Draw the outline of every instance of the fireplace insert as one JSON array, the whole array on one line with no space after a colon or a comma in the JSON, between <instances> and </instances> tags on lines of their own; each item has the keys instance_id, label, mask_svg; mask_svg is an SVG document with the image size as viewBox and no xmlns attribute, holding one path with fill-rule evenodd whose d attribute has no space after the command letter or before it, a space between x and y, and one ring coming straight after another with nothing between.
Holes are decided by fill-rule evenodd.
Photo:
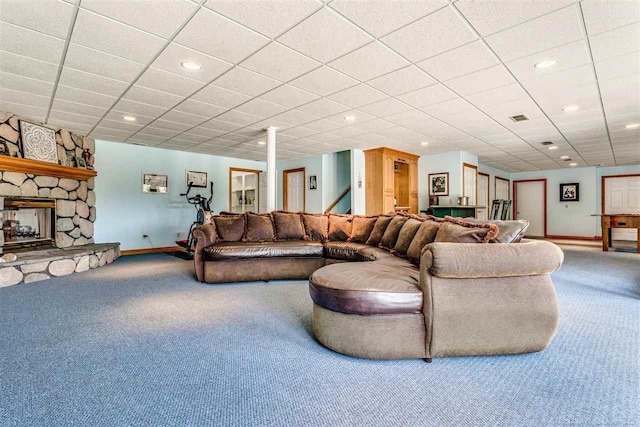
<instances>
[{"instance_id":1,"label":"fireplace insert","mask_svg":"<svg viewBox=\"0 0 640 427\"><path fill-rule=\"evenodd\" d=\"M40 249L55 248L55 228L56 216L55 211L56 203L55 199L13 196L0 197L0 219L2 223L2 234L0 234L0 253L13 252L21 252Z\"/></svg>"}]
</instances>

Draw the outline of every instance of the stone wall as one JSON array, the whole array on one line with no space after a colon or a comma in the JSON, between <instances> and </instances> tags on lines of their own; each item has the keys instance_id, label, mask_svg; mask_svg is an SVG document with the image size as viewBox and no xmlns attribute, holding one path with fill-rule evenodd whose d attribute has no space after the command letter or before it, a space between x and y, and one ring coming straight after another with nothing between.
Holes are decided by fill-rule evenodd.
<instances>
[{"instance_id":1,"label":"stone wall","mask_svg":"<svg viewBox=\"0 0 640 427\"><path fill-rule=\"evenodd\" d=\"M84 245L94 242L94 222L96 218L96 196L94 190L95 179L79 180L36 175L23 173L0 171L0 196L10 196L43 197L56 199L56 245L61 248ZM83 148L89 148L91 154L95 155L95 141L91 138L78 135L63 129L58 129L47 125L42 125L55 129L59 159L66 159L67 154L81 156ZM21 157L20 150L20 137L18 121L20 118L10 113L0 111L0 149L4 146L13 157Z\"/></svg>"}]
</instances>

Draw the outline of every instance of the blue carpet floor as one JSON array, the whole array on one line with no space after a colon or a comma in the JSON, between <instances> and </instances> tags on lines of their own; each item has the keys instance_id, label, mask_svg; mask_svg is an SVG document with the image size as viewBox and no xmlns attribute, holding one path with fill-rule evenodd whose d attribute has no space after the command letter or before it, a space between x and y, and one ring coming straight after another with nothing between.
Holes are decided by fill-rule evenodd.
<instances>
[{"instance_id":1,"label":"blue carpet floor","mask_svg":"<svg viewBox=\"0 0 640 427\"><path fill-rule=\"evenodd\" d=\"M193 279L192 264L164 254L126 257L105 268L48 281L0 289L0 426L158 426L162 425L273 426L636 426L639 414L640 257L635 254L567 251L565 267L553 277L559 296L561 320L557 336L546 351L530 355L435 359L431 365L421 360L377 361L356 359L334 353L315 342L311 336L310 301L305 281L217 285L202 285Z\"/></svg>"}]
</instances>

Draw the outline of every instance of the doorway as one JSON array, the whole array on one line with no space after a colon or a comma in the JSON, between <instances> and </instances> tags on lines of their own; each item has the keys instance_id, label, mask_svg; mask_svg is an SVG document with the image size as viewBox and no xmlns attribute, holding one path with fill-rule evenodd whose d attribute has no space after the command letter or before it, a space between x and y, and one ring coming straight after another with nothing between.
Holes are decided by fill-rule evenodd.
<instances>
[{"instance_id":1,"label":"doorway","mask_svg":"<svg viewBox=\"0 0 640 427\"><path fill-rule=\"evenodd\" d=\"M530 224L526 233L526 237L546 237L547 233L547 179L530 180L513 181L514 195L513 214L514 219L524 219L528 220Z\"/></svg>"},{"instance_id":2,"label":"doorway","mask_svg":"<svg viewBox=\"0 0 640 427\"><path fill-rule=\"evenodd\" d=\"M489 182L490 176L484 173L478 172L478 200L477 205L484 207L477 210L477 218L480 219L485 219L485 220L489 218L489 207L490 193Z\"/></svg>"},{"instance_id":3,"label":"doorway","mask_svg":"<svg viewBox=\"0 0 640 427\"><path fill-rule=\"evenodd\" d=\"M636 214L640 213L640 174L628 175L602 176L602 214ZM636 229L612 228L612 240L637 241L638 235Z\"/></svg>"},{"instance_id":4,"label":"doorway","mask_svg":"<svg viewBox=\"0 0 640 427\"><path fill-rule=\"evenodd\" d=\"M250 169L236 168L229 168L229 212L236 213L253 212L257 212L260 200L259 190L260 184L259 174L263 171Z\"/></svg>"},{"instance_id":5,"label":"doorway","mask_svg":"<svg viewBox=\"0 0 640 427\"><path fill-rule=\"evenodd\" d=\"M510 193L509 184L510 180L496 176L494 184L494 199L510 200Z\"/></svg>"},{"instance_id":6,"label":"doorway","mask_svg":"<svg viewBox=\"0 0 640 427\"><path fill-rule=\"evenodd\" d=\"M296 168L296 169L283 170L283 210L291 212L304 212L306 208L306 189L305 185L306 181L306 173L305 168Z\"/></svg>"}]
</instances>

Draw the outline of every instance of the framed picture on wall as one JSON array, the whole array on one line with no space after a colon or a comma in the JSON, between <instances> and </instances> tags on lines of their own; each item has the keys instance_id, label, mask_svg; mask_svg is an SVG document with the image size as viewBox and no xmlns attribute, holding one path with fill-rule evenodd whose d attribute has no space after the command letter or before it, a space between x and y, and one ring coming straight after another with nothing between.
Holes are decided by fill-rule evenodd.
<instances>
[{"instance_id":1,"label":"framed picture on wall","mask_svg":"<svg viewBox=\"0 0 640 427\"><path fill-rule=\"evenodd\" d=\"M49 128L34 124L26 121L20 120L21 141L23 158L28 159L36 160L58 164L57 145L55 135L55 131Z\"/></svg>"},{"instance_id":2,"label":"framed picture on wall","mask_svg":"<svg viewBox=\"0 0 640 427\"><path fill-rule=\"evenodd\" d=\"M309 189L312 190L317 190L317 176L315 175L311 175L309 178Z\"/></svg>"},{"instance_id":3,"label":"framed picture on wall","mask_svg":"<svg viewBox=\"0 0 640 427\"><path fill-rule=\"evenodd\" d=\"M143 173L142 182L142 193L168 193L168 175L145 173Z\"/></svg>"},{"instance_id":4,"label":"framed picture on wall","mask_svg":"<svg viewBox=\"0 0 640 427\"><path fill-rule=\"evenodd\" d=\"M190 183L192 183L192 187L197 188L207 188L207 173L203 172L187 170L186 173L186 185L188 189Z\"/></svg>"},{"instance_id":5,"label":"framed picture on wall","mask_svg":"<svg viewBox=\"0 0 640 427\"><path fill-rule=\"evenodd\" d=\"M563 202L575 201L579 201L579 183L567 183L565 184L560 184L560 201Z\"/></svg>"},{"instance_id":6,"label":"framed picture on wall","mask_svg":"<svg viewBox=\"0 0 640 427\"><path fill-rule=\"evenodd\" d=\"M449 196L449 172L444 173L428 174L429 186L429 196Z\"/></svg>"}]
</instances>

